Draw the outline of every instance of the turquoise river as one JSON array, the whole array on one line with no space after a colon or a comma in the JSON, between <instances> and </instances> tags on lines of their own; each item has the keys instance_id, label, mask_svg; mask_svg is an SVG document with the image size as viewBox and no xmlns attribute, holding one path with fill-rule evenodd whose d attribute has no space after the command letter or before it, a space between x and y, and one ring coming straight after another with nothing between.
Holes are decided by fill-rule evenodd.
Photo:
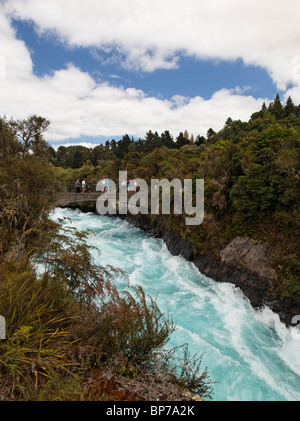
<instances>
[{"instance_id":1,"label":"turquoise river","mask_svg":"<svg viewBox=\"0 0 300 421\"><path fill-rule=\"evenodd\" d=\"M157 302L162 312L171 314L176 327L169 344L175 346L188 343L191 354L203 354L202 367L207 367L211 380L215 382L212 401L300 401L300 333L296 327L287 327L280 321L278 316L269 309L254 310L238 288L229 283L218 283L200 273L193 264L180 257L171 256L162 240L153 238L126 222L117 218L101 216L91 213L83 213L78 210L56 208L52 216L54 220L65 217L72 219L62 223L74 226L78 229L92 229L96 235L89 235L89 244L97 247L101 252L93 251L95 262L102 265L110 265L123 269L128 273L131 285L141 285L147 294L157 298ZM120 281L119 288L126 288L126 284Z\"/></svg>"}]
</instances>

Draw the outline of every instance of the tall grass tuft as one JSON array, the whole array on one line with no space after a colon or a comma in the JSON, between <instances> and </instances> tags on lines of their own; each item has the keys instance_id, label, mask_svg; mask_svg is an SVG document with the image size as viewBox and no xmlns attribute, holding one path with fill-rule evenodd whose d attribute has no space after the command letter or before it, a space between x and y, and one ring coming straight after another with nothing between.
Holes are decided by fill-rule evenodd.
<instances>
[{"instance_id":1,"label":"tall grass tuft","mask_svg":"<svg viewBox=\"0 0 300 421\"><path fill-rule=\"evenodd\" d=\"M76 304L71 308L71 302L59 284L45 284L35 279L33 274L28 266L24 268L22 264L9 262L0 264L0 314L6 318L6 340L0 341L0 362L1 384L2 388L9 388L12 398L22 395L30 383L36 390L47 379L51 378L54 369L56 373L70 372L70 368L73 364L70 352L70 347L72 343L69 338L69 327L74 323ZM59 295L60 299L56 300Z\"/></svg>"}]
</instances>

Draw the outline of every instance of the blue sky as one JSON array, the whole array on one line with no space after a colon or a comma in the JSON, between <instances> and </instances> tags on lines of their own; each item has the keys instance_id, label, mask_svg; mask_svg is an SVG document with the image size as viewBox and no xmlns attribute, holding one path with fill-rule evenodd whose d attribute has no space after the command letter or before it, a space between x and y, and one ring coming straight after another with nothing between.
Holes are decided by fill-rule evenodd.
<instances>
[{"instance_id":1,"label":"blue sky","mask_svg":"<svg viewBox=\"0 0 300 421\"><path fill-rule=\"evenodd\" d=\"M0 113L9 117L24 118L30 114L40 114L50 119L51 126L46 138L52 145L81 143L94 144L113 138L118 139L126 133L136 138L143 137L148 130L169 131L176 137L180 131L186 130L193 135L205 135L209 127L219 131L228 117L245 121L266 102L272 101L278 92L283 103L290 94L295 103L300 102L300 29L295 17L300 10L297 0L273 1L271 10L267 0L254 0L250 3L233 0L212 0L208 3L200 0L113 0L109 2L94 0L6 0L0 4Z\"/></svg>"},{"instance_id":2,"label":"blue sky","mask_svg":"<svg viewBox=\"0 0 300 421\"><path fill-rule=\"evenodd\" d=\"M148 95L160 98L169 99L176 95L191 97L198 95L206 99L210 98L214 92L223 88L232 89L238 86L257 98L267 97L274 98L277 92L280 92L264 68L251 65L246 66L241 59L227 61L223 60L198 60L192 57L180 56L177 69L158 69L153 72L147 72L140 70L124 68L112 60L114 53L97 52L94 48L69 48L49 35L38 35L32 22L18 20L14 20L13 25L16 29L17 37L25 42L32 53L32 58L34 65L34 73L39 76L50 74L54 71L65 67L71 62L89 74L98 81L109 80L110 84L117 86L122 85L127 88L134 87L142 90Z\"/></svg>"}]
</instances>

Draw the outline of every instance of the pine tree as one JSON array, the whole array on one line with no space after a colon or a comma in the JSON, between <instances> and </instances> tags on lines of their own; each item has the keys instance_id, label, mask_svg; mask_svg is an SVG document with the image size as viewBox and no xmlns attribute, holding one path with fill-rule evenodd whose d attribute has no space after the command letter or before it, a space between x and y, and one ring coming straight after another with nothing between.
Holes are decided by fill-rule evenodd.
<instances>
[{"instance_id":1,"label":"pine tree","mask_svg":"<svg viewBox=\"0 0 300 421\"><path fill-rule=\"evenodd\" d=\"M176 148L179 149L183 146L187 144L189 144L189 140L187 139L186 138L183 132L180 132L176 139Z\"/></svg>"},{"instance_id":2,"label":"pine tree","mask_svg":"<svg viewBox=\"0 0 300 421\"><path fill-rule=\"evenodd\" d=\"M225 123L225 127L228 128L230 128L233 122L234 121L230 118L232 117L228 117Z\"/></svg>"},{"instance_id":3,"label":"pine tree","mask_svg":"<svg viewBox=\"0 0 300 421\"><path fill-rule=\"evenodd\" d=\"M162 146L162 144L160 136L159 136L157 130L154 134L150 129L146 134L145 140L145 144L144 149L145 153L149 153L153 151L156 148L158 148Z\"/></svg>"},{"instance_id":4,"label":"pine tree","mask_svg":"<svg viewBox=\"0 0 300 421\"><path fill-rule=\"evenodd\" d=\"M290 96L289 96L286 102L286 107L285 105L284 110L285 116L289 116L290 114L294 113L295 109L295 107L292 100Z\"/></svg>"},{"instance_id":5,"label":"pine tree","mask_svg":"<svg viewBox=\"0 0 300 421\"><path fill-rule=\"evenodd\" d=\"M161 135L162 146L166 146L168 148L174 148L175 144L173 138L168 130L165 130Z\"/></svg>"},{"instance_id":6,"label":"pine tree","mask_svg":"<svg viewBox=\"0 0 300 421\"><path fill-rule=\"evenodd\" d=\"M263 116L267 111L267 108L265 102L263 102L261 109L261 111L260 111Z\"/></svg>"},{"instance_id":7,"label":"pine tree","mask_svg":"<svg viewBox=\"0 0 300 421\"><path fill-rule=\"evenodd\" d=\"M213 137L213 136L217 134L216 133L211 127L209 130L208 128L207 135L207 139L209 139Z\"/></svg>"},{"instance_id":8,"label":"pine tree","mask_svg":"<svg viewBox=\"0 0 300 421\"><path fill-rule=\"evenodd\" d=\"M272 108L272 114L276 117L274 118L279 119L283 117L283 107L280 100L279 94L277 92L277 94L274 101Z\"/></svg>"}]
</instances>

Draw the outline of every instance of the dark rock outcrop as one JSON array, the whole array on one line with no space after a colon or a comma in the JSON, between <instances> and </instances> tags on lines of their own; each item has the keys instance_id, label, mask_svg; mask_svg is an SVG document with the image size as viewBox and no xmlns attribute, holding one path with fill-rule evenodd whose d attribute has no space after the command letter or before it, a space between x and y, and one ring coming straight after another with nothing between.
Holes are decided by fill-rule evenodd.
<instances>
[{"instance_id":1,"label":"dark rock outcrop","mask_svg":"<svg viewBox=\"0 0 300 421\"><path fill-rule=\"evenodd\" d=\"M251 238L245 237L237 237L226 247L222 250L218 261L207 255L195 255L193 245L190 241L171 231L167 224L157 219L153 221L148 215L132 215L128 214L120 217L135 226L155 237L163 239L171 254L176 255L180 255L189 261L193 262L200 272L218 282L225 282L232 283L242 291L254 308L259 308L267 306L277 313L282 321L287 325L291 325L293 317L300 314L300 307L290 299L285 299L277 296L274 290L273 286L276 279L276 272L269 266L265 252L265 245L260 243L255 243Z\"/></svg>"},{"instance_id":2,"label":"dark rock outcrop","mask_svg":"<svg viewBox=\"0 0 300 421\"><path fill-rule=\"evenodd\" d=\"M277 279L276 272L269 266L268 261L266 257L265 250L265 244L259 243L255 243L251 238L247 237L236 237L229 245L222 250L220 254L221 262L227 264L232 265L238 268L244 268L249 271L257 274L262 278L273 279Z\"/></svg>"},{"instance_id":3,"label":"dark rock outcrop","mask_svg":"<svg viewBox=\"0 0 300 421\"><path fill-rule=\"evenodd\" d=\"M134 215L129 214L125 215L120 215L119 217L127 221L136 227L141 229L155 238L159 238L163 239L172 255L180 255L188 261L192 261L194 257L194 248L192 244L189 240L182 238L179 234L175 233L169 229L168 225L158 220L154 221L147 215L140 215L142 214Z\"/></svg>"}]
</instances>

